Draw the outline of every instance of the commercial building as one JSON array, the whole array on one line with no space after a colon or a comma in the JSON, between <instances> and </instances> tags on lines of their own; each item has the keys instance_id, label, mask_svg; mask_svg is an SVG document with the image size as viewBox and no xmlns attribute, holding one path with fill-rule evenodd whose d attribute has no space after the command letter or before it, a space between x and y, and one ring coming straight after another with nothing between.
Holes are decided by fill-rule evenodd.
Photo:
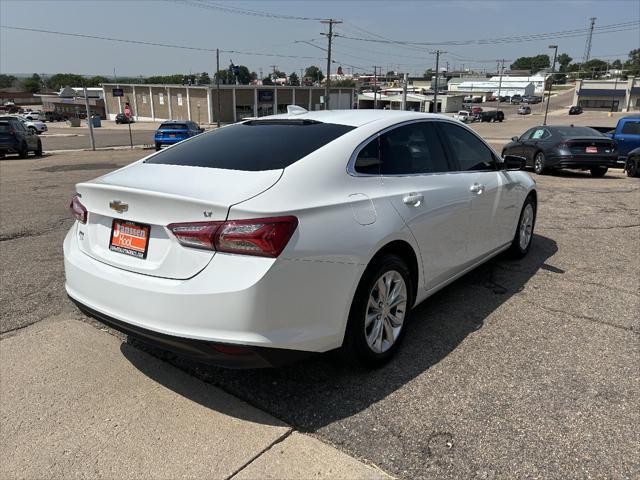
<instances>
[{"instance_id":1,"label":"commercial building","mask_svg":"<svg viewBox=\"0 0 640 480\"><path fill-rule=\"evenodd\" d=\"M580 106L584 109L589 110L602 110L619 112L640 111L640 78L630 78L627 80L577 80L574 95L573 104Z\"/></svg>"},{"instance_id":2,"label":"commercial building","mask_svg":"<svg viewBox=\"0 0 640 480\"><path fill-rule=\"evenodd\" d=\"M501 96L528 95L534 95L535 91L535 85L531 82L506 82L504 76L502 82L490 80L478 81L466 81L455 85L455 90L448 90L469 96L480 97L485 101L490 97L494 95L498 95L499 91Z\"/></svg>"},{"instance_id":3,"label":"commercial building","mask_svg":"<svg viewBox=\"0 0 640 480\"><path fill-rule=\"evenodd\" d=\"M532 94L540 95L544 92L548 90L552 82L552 75L549 73L536 73L538 74L527 76L522 76L502 75L502 85L512 85L526 83L532 83L534 86L534 91ZM487 81L498 84L500 80L500 76L493 76Z\"/></svg>"},{"instance_id":4,"label":"commercial building","mask_svg":"<svg viewBox=\"0 0 640 480\"><path fill-rule=\"evenodd\" d=\"M375 108L381 109L402 110L402 105L403 97L401 93L391 94L378 93L375 97L375 103L373 92L366 92L358 95L358 109L373 109L375 104ZM411 93L407 93L405 110L420 112L434 112L433 104L434 100L434 95L427 95ZM439 95L437 98L438 107L437 109L438 113L450 113L459 111L462 108L464 96L460 95ZM392 93L390 90L386 92Z\"/></svg>"},{"instance_id":5,"label":"commercial building","mask_svg":"<svg viewBox=\"0 0 640 480\"><path fill-rule=\"evenodd\" d=\"M107 119L112 119L128 105L133 117L138 121L169 120L190 120L200 123L214 123L218 121L217 113L219 104L220 116L219 121L223 123L235 122L250 117L258 117L279 113L286 113L287 105L297 105L309 110L318 110L322 108L321 98L326 94L323 87L291 86L220 85L219 96L216 86L200 86L148 84L103 84ZM351 109L355 100L355 90L351 88L330 88L330 109ZM114 88L117 94L121 92L123 96L114 96Z\"/></svg>"},{"instance_id":6,"label":"commercial building","mask_svg":"<svg viewBox=\"0 0 640 480\"><path fill-rule=\"evenodd\" d=\"M55 112L66 117L78 117L86 114L86 105L84 95L84 89L79 87L64 87L56 94L35 94L41 99L43 112ZM102 88L87 88L87 97L91 114L99 115L102 118L106 118L105 113L105 104L102 98L103 96Z\"/></svg>"}]
</instances>

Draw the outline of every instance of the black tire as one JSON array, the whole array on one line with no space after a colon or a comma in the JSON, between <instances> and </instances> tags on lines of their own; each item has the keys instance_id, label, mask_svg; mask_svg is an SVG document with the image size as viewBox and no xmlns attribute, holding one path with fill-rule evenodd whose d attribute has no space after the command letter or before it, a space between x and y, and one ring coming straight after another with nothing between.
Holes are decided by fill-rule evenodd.
<instances>
[{"instance_id":1,"label":"black tire","mask_svg":"<svg viewBox=\"0 0 640 480\"><path fill-rule=\"evenodd\" d=\"M522 208L519 218L515 234L508 252L512 258L522 258L527 255L533 241L534 230L536 218L537 208L536 202L530 194L526 199ZM528 242L523 246L521 242L521 235L522 225L525 219L525 211L527 211L528 206L531 206L533 218L531 222Z\"/></svg>"},{"instance_id":2,"label":"black tire","mask_svg":"<svg viewBox=\"0 0 640 480\"><path fill-rule=\"evenodd\" d=\"M28 154L28 147L25 141L21 145L19 152L18 151L19 158L23 159L27 158Z\"/></svg>"},{"instance_id":3,"label":"black tire","mask_svg":"<svg viewBox=\"0 0 640 480\"><path fill-rule=\"evenodd\" d=\"M605 176L609 168L605 167L592 167L590 170L591 175L596 178L601 178Z\"/></svg>"},{"instance_id":4,"label":"black tire","mask_svg":"<svg viewBox=\"0 0 640 480\"><path fill-rule=\"evenodd\" d=\"M32 126L29 126L28 129L34 134L38 134L38 132L36 128Z\"/></svg>"},{"instance_id":5,"label":"black tire","mask_svg":"<svg viewBox=\"0 0 640 480\"><path fill-rule=\"evenodd\" d=\"M542 151L538 151L534 157L534 170L536 174L541 175L548 173L548 169L546 166L546 159L544 154Z\"/></svg>"},{"instance_id":6,"label":"black tire","mask_svg":"<svg viewBox=\"0 0 640 480\"><path fill-rule=\"evenodd\" d=\"M156 151L160 151L161 149L161 144L156 143L155 145L155 149Z\"/></svg>"},{"instance_id":7,"label":"black tire","mask_svg":"<svg viewBox=\"0 0 640 480\"><path fill-rule=\"evenodd\" d=\"M628 177L636 177L640 176L640 169L638 168L638 164L639 160L635 160L632 158L628 158L625 167L626 173Z\"/></svg>"},{"instance_id":8,"label":"black tire","mask_svg":"<svg viewBox=\"0 0 640 480\"><path fill-rule=\"evenodd\" d=\"M34 155L37 157L41 157L43 154L42 142L39 139L38 142L36 150L34 151Z\"/></svg>"},{"instance_id":9,"label":"black tire","mask_svg":"<svg viewBox=\"0 0 640 480\"><path fill-rule=\"evenodd\" d=\"M409 314L414 301L414 297L411 273L405 261L400 257L394 254L385 254L372 261L365 271L355 293L350 312L344 340L339 353L342 359L352 366L371 368L378 368L385 364L393 357L400 345L405 335ZM369 306L369 298L379 279L389 272L397 272L401 276L406 288L406 305L402 324L393 344L382 352L376 352L367 343L365 322ZM386 329L381 337L387 333Z\"/></svg>"}]
</instances>

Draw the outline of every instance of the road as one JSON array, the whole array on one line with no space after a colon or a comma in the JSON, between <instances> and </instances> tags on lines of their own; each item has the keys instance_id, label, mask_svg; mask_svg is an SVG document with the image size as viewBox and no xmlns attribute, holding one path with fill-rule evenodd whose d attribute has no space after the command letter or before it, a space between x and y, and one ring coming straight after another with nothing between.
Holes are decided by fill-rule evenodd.
<instances>
[{"instance_id":1,"label":"road","mask_svg":"<svg viewBox=\"0 0 640 480\"><path fill-rule=\"evenodd\" d=\"M521 262L499 257L447 287L415 310L400 356L383 369L368 372L344 368L328 354L277 370L236 371L205 367L156 351L151 352L201 380L225 390L296 428L363 460L374 463L392 475L407 478L587 478L591 477L632 478L640 474L639 323L640 221L640 181L623 176L619 169L598 180L579 172L537 177L540 207L532 251ZM0 281L1 330L20 337L30 323L45 322L54 330L78 321L97 325L76 311L64 294L61 242L71 223L66 208L76 182L96 177L145 155L139 150L56 154L41 159L7 160L0 163ZM134 353L146 347L133 341L121 348L128 361L156 384L199 402L190 390L178 387L174 374L151 367L147 356ZM64 348L72 358L84 337L80 336ZM33 363L40 353L24 347L25 364ZM110 360L98 356L84 359L97 365ZM67 370L64 362L51 368Z\"/></svg>"}]
</instances>

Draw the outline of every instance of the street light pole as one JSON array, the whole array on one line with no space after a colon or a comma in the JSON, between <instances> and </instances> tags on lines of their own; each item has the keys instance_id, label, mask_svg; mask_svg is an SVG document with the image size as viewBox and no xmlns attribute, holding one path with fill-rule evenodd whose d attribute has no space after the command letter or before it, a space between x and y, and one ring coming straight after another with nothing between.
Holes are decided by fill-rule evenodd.
<instances>
[{"instance_id":1,"label":"street light pole","mask_svg":"<svg viewBox=\"0 0 640 480\"><path fill-rule=\"evenodd\" d=\"M554 55L552 65L551 75L551 79L548 91L547 102L543 124L543 125L547 125L547 118L549 107L551 91L554 79L555 67L556 60L557 56L558 45L549 45L549 48L554 48Z\"/></svg>"},{"instance_id":2,"label":"street light pole","mask_svg":"<svg viewBox=\"0 0 640 480\"><path fill-rule=\"evenodd\" d=\"M436 54L436 61L435 82L433 102L433 113L438 113L437 108L437 102L438 86L439 64L439 58L440 54L444 53L448 53L446 52L438 50L434 52L430 52Z\"/></svg>"}]
</instances>

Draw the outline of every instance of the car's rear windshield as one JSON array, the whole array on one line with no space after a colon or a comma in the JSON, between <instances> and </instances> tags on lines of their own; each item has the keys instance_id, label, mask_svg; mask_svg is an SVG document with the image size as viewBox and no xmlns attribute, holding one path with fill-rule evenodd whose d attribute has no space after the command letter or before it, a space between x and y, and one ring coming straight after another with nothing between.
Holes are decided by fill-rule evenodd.
<instances>
[{"instance_id":1,"label":"car's rear windshield","mask_svg":"<svg viewBox=\"0 0 640 480\"><path fill-rule=\"evenodd\" d=\"M166 130L179 130L188 129L187 125L186 124L174 123L166 123L160 125L159 129Z\"/></svg>"},{"instance_id":2,"label":"car's rear windshield","mask_svg":"<svg viewBox=\"0 0 640 480\"><path fill-rule=\"evenodd\" d=\"M350 126L304 120L254 120L215 130L178 144L155 155L145 162L155 164L167 164L250 171L260 171L286 168L297 161L355 128Z\"/></svg>"},{"instance_id":3,"label":"car's rear windshield","mask_svg":"<svg viewBox=\"0 0 640 480\"><path fill-rule=\"evenodd\" d=\"M555 130L560 136L565 137L573 137L596 136L603 136L603 134L594 129L587 127L556 127Z\"/></svg>"},{"instance_id":4,"label":"car's rear windshield","mask_svg":"<svg viewBox=\"0 0 640 480\"><path fill-rule=\"evenodd\" d=\"M11 128L9 124L5 122L1 122L3 123L0 123L0 132L8 132L10 129Z\"/></svg>"}]
</instances>

